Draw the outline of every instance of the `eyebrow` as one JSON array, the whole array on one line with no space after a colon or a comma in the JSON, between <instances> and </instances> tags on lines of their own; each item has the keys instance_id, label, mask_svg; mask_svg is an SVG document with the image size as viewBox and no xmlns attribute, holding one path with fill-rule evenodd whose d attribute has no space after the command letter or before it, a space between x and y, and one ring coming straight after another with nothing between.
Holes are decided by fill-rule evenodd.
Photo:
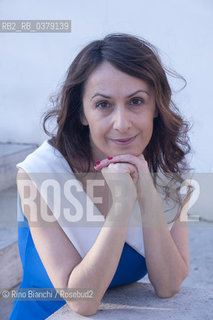
<instances>
[{"instance_id":1,"label":"eyebrow","mask_svg":"<svg viewBox=\"0 0 213 320\"><path fill-rule=\"evenodd\" d=\"M126 98L129 98L140 92L146 93L149 97L150 95L150 93L148 91L144 90L138 90L133 93L127 96ZM94 97L98 96L101 96L105 98L111 99L112 97L99 93L96 93L93 97L92 95L91 101Z\"/></svg>"}]
</instances>

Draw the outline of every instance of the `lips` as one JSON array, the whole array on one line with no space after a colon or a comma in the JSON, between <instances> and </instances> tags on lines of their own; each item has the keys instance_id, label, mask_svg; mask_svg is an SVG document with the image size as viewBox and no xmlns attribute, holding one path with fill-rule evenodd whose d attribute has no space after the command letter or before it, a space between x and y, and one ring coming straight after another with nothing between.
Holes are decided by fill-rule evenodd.
<instances>
[{"instance_id":1,"label":"lips","mask_svg":"<svg viewBox=\"0 0 213 320\"><path fill-rule=\"evenodd\" d=\"M131 143L136 139L137 135L129 138L117 139L111 139L112 141L113 142L118 145L127 145Z\"/></svg>"},{"instance_id":2,"label":"lips","mask_svg":"<svg viewBox=\"0 0 213 320\"><path fill-rule=\"evenodd\" d=\"M134 136L132 137L120 139L112 139L113 141L126 142L136 137L137 136Z\"/></svg>"}]
</instances>

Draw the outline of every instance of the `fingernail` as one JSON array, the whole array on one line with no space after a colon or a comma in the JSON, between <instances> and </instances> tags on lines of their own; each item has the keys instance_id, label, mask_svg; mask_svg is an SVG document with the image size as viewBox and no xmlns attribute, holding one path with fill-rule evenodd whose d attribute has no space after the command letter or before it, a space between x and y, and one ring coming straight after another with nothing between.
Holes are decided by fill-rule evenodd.
<instances>
[{"instance_id":1,"label":"fingernail","mask_svg":"<svg viewBox=\"0 0 213 320\"><path fill-rule=\"evenodd\" d=\"M109 160L113 159L113 157L108 157L108 161Z\"/></svg>"},{"instance_id":2,"label":"fingernail","mask_svg":"<svg viewBox=\"0 0 213 320\"><path fill-rule=\"evenodd\" d=\"M97 162L96 162L94 166L98 166L96 165L100 164L100 161L99 161Z\"/></svg>"}]
</instances>

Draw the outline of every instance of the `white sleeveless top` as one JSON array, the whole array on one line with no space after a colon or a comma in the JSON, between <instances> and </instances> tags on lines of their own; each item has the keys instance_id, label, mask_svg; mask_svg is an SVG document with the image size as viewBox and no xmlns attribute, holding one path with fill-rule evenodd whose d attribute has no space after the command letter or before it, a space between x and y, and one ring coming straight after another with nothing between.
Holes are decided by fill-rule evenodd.
<instances>
[{"instance_id":1,"label":"white sleeveless top","mask_svg":"<svg viewBox=\"0 0 213 320\"><path fill-rule=\"evenodd\" d=\"M104 217L96 207L93 202L83 189L81 184L75 176L68 163L60 152L45 140L37 149L26 157L24 161L16 165L17 168L21 167L25 170L34 183L56 219L63 230L83 259L93 245L105 221ZM138 201L136 200L130 219L126 238L126 242L145 258L141 214ZM170 231L172 227L173 223L167 223ZM50 219L50 216L44 215L45 219ZM51 189L54 197L50 195ZM25 200L22 199L22 207ZM70 191L72 187L72 192Z\"/></svg>"}]
</instances>

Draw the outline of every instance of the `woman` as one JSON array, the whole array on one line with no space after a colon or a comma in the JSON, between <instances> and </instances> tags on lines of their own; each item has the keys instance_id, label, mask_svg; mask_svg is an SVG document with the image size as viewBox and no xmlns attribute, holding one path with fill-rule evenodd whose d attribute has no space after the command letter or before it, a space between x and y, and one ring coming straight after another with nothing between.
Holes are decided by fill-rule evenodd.
<instances>
[{"instance_id":1,"label":"woman","mask_svg":"<svg viewBox=\"0 0 213 320\"><path fill-rule=\"evenodd\" d=\"M179 291L181 284L188 274L190 265L187 225L186 219L182 217L186 212L186 199L181 198L178 191L183 180L183 175L188 168L184 157L190 150L187 135L189 128L171 99L171 90L165 73L155 48L143 39L126 34L111 34L100 40L91 42L79 53L70 66L66 79L56 100L56 107L45 115L43 124L45 132L53 138L45 142L21 163L17 164L19 170L17 180L20 205L19 218L24 218L24 229L19 219L19 248L23 266L23 280L19 288L55 288L59 292L58 288L86 288L94 290L93 299L86 299L54 301L15 301L10 319L44 319L67 302L72 310L82 315L90 315L95 314L106 290L111 287L134 282L144 277L147 273L157 295L163 298L171 297ZM62 179L63 174L73 174L76 190L81 186L89 206L85 207L81 195L73 219L81 224L76 228L73 222L66 225L59 218L59 212L69 210L66 201L71 199L71 193L68 197L67 178ZM60 180L61 190L57 185L51 201L47 195L47 190L42 183L48 181L49 176ZM164 206L169 200L178 205L172 224L167 223ZM57 134L50 134L46 128L46 121L52 117L57 117ZM96 192L100 197L94 198L91 192L91 183L95 178ZM24 191L27 182L32 197L27 197ZM95 204L96 215L91 214L91 199ZM137 213L137 227L129 226ZM92 228L90 224L91 220L100 223ZM161 175L165 179L161 185L157 182ZM54 205L60 198L60 207ZM70 206L74 206L74 201L70 201ZM44 212L48 213L44 220ZM50 223L50 219L52 228L47 227Z\"/></svg>"}]
</instances>

